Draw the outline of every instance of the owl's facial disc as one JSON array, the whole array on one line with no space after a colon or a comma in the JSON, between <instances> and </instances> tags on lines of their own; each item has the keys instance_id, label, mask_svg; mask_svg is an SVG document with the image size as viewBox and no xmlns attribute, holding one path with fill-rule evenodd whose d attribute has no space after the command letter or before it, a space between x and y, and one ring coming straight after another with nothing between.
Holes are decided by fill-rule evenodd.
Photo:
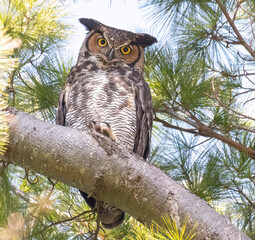
<instances>
[{"instance_id":1,"label":"owl's facial disc","mask_svg":"<svg viewBox=\"0 0 255 240\"><path fill-rule=\"evenodd\" d=\"M130 42L118 43L114 42L114 37L113 39L109 38L111 37L103 36L103 34L98 32L94 32L88 37L87 42L87 48L91 53L96 55L98 58L98 60L100 60L105 64L114 63L114 64L118 63L122 63L131 64L136 62L140 59L139 58L143 56L143 49L142 47L135 44L129 43Z\"/></svg>"}]
</instances>

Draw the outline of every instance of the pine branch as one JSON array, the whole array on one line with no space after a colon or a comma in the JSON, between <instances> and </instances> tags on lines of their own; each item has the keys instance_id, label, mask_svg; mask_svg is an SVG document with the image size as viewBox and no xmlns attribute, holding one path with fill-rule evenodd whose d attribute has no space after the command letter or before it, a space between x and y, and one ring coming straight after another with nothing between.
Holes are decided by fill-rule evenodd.
<instances>
[{"instance_id":1,"label":"pine branch","mask_svg":"<svg viewBox=\"0 0 255 240\"><path fill-rule=\"evenodd\" d=\"M188 216L190 216L188 228L192 228L195 223L198 223L196 239L234 240L233 239L247 240L250 239L241 232L225 217L219 214L205 202L187 190L167 176L159 169L132 153L128 152L123 148L104 136L86 129L81 131L40 121L29 115L9 108L8 122L10 127L10 142L5 156L5 160L16 165L30 169L46 176L80 189L105 202L109 202L129 213L137 219L142 222L150 223L154 220L162 223L161 216L166 215L170 216L180 227L180 222Z\"/></svg>"},{"instance_id":2,"label":"pine branch","mask_svg":"<svg viewBox=\"0 0 255 240\"><path fill-rule=\"evenodd\" d=\"M193 134L197 136L199 135L205 137L214 138L221 141L221 142L225 143L231 147L232 147L246 154L253 159L255 159L255 150L249 148L242 144L235 141L230 138L225 136L218 133L211 127L206 125L200 121L193 115L192 117L195 122L196 122L197 128L189 129L173 125L157 117L154 117L154 120L163 124L163 126L174 129ZM193 127L194 125L195 124L191 121ZM253 132L253 129L248 131ZM179 117L176 119L180 119Z\"/></svg>"},{"instance_id":3,"label":"pine branch","mask_svg":"<svg viewBox=\"0 0 255 240\"><path fill-rule=\"evenodd\" d=\"M232 108L224 104L219 97L217 92L215 88L214 81L214 76L212 79L212 88L214 95L214 99L216 99L220 105L232 112L247 119L249 119L255 121L255 118L252 117L244 114L240 112L239 112Z\"/></svg>"},{"instance_id":4,"label":"pine branch","mask_svg":"<svg viewBox=\"0 0 255 240\"><path fill-rule=\"evenodd\" d=\"M170 128L185 132L194 134L198 134L198 133L197 129L190 129L184 128L177 126L171 124L166 121L165 121L161 119L156 116L154 117L154 121L158 122L163 124L164 127Z\"/></svg>"},{"instance_id":5,"label":"pine branch","mask_svg":"<svg viewBox=\"0 0 255 240\"><path fill-rule=\"evenodd\" d=\"M27 195L27 194L22 191L15 186L16 185L11 184L10 187L11 191L20 198L27 202L27 203L34 202L35 202L35 200Z\"/></svg>"},{"instance_id":6,"label":"pine branch","mask_svg":"<svg viewBox=\"0 0 255 240\"><path fill-rule=\"evenodd\" d=\"M207 126L201 122L194 116L193 117L194 119L197 123L199 127L198 129L199 133L196 135L199 135L207 137L214 138L223 142L224 143L228 144L231 147L233 147L241 152L248 155L250 158L255 159L255 152L254 150L243 145L235 141L230 138L217 133L211 128Z\"/></svg>"},{"instance_id":7,"label":"pine branch","mask_svg":"<svg viewBox=\"0 0 255 240\"><path fill-rule=\"evenodd\" d=\"M59 221L54 222L46 226L43 225L43 229L29 236L24 238L24 239L28 239L32 238L37 235L42 234L44 232L48 229L54 227L52 226L62 225L62 224L76 220L83 216L83 215L91 213L91 211L83 211L83 212L69 218L64 219ZM35 216L32 217L36 218ZM41 220L39 219L38 219L39 221Z\"/></svg>"},{"instance_id":8,"label":"pine branch","mask_svg":"<svg viewBox=\"0 0 255 240\"><path fill-rule=\"evenodd\" d=\"M241 44L242 44L251 55L255 60L255 52L252 48L244 39L237 28L234 23L234 19L232 20L227 11L220 0L216 0L216 1L218 4L223 13L227 19L229 23L236 35Z\"/></svg>"}]
</instances>

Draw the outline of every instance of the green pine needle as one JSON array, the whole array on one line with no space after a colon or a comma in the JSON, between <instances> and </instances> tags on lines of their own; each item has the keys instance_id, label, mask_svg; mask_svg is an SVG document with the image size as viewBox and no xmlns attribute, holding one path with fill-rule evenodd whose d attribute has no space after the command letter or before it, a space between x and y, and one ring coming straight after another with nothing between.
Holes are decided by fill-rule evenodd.
<instances>
[{"instance_id":1,"label":"green pine needle","mask_svg":"<svg viewBox=\"0 0 255 240\"><path fill-rule=\"evenodd\" d=\"M0 156L1 154L2 156L6 149L6 145L8 142L8 126L5 119L6 113L4 110L7 106L7 101L8 95L6 91L6 89L9 83L9 80L7 76L7 71L11 71L16 65L17 67L17 59L8 57L13 53L13 49L19 45L19 41L17 40L12 40L11 37L5 34L5 30L1 29L0 32L0 86L0 138Z\"/></svg>"},{"instance_id":2,"label":"green pine needle","mask_svg":"<svg viewBox=\"0 0 255 240\"><path fill-rule=\"evenodd\" d=\"M170 216L166 216L162 217L164 222L164 226L160 226L155 222L152 223L150 228L148 228L143 225L139 223L135 224L134 231L133 230L134 236L128 236L128 240L147 240L145 239L155 240L159 239L164 240L190 240L194 239L196 235L195 231L197 224L194 225L191 230L187 230L187 224L189 220L188 218L183 222L181 227L178 227L175 221L173 221L168 217Z\"/></svg>"}]
</instances>

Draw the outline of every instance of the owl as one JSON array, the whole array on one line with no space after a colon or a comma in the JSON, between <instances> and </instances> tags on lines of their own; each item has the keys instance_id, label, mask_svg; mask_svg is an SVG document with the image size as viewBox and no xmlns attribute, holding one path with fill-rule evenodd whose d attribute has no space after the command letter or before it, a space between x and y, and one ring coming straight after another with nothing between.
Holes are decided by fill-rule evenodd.
<instances>
[{"instance_id":1,"label":"owl","mask_svg":"<svg viewBox=\"0 0 255 240\"><path fill-rule=\"evenodd\" d=\"M60 96L58 106L56 118L56 123L65 126L82 130L86 127L94 128L96 130L107 136L130 151L134 152L145 159L149 156L151 133L152 131L153 109L150 90L143 77L144 61L144 48L158 41L155 38L147 34L139 34L110 27L92 19L83 18L79 21L87 28L88 33L80 49L77 62L71 69L64 88ZM123 211L117 208L110 203L100 201L100 209L97 211L103 227L108 228L114 228L123 222L125 215ZM89 206L93 209L95 208L97 199L90 197L86 192L79 191Z\"/></svg>"}]
</instances>

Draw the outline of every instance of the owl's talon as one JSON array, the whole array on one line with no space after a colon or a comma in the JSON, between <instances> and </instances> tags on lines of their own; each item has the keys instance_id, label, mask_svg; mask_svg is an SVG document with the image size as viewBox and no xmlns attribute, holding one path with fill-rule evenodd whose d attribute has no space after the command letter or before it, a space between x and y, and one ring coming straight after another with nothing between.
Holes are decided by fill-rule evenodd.
<instances>
[{"instance_id":1,"label":"owl's talon","mask_svg":"<svg viewBox=\"0 0 255 240\"><path fill-rule=\"evenodd\" d=\"M102 131L102 127L101 127L100 123L96 122L97 121L92 121L93 129L94 127L95 131L103 133Z\"/></svg>"},{"instance_id":2,"label":"owl's talon","mask_svg":"<svg viewBox=\"0 0 255 240\"><path fill-rule=\"evenodd\" d=\"M101 123L94 121L92 121L94 129L98 132L99 132L115 141L116 141L116 139L115 135L114 135L112 130L110 124L106 122L101 122Z\"/></svg>"}]
</instances>

